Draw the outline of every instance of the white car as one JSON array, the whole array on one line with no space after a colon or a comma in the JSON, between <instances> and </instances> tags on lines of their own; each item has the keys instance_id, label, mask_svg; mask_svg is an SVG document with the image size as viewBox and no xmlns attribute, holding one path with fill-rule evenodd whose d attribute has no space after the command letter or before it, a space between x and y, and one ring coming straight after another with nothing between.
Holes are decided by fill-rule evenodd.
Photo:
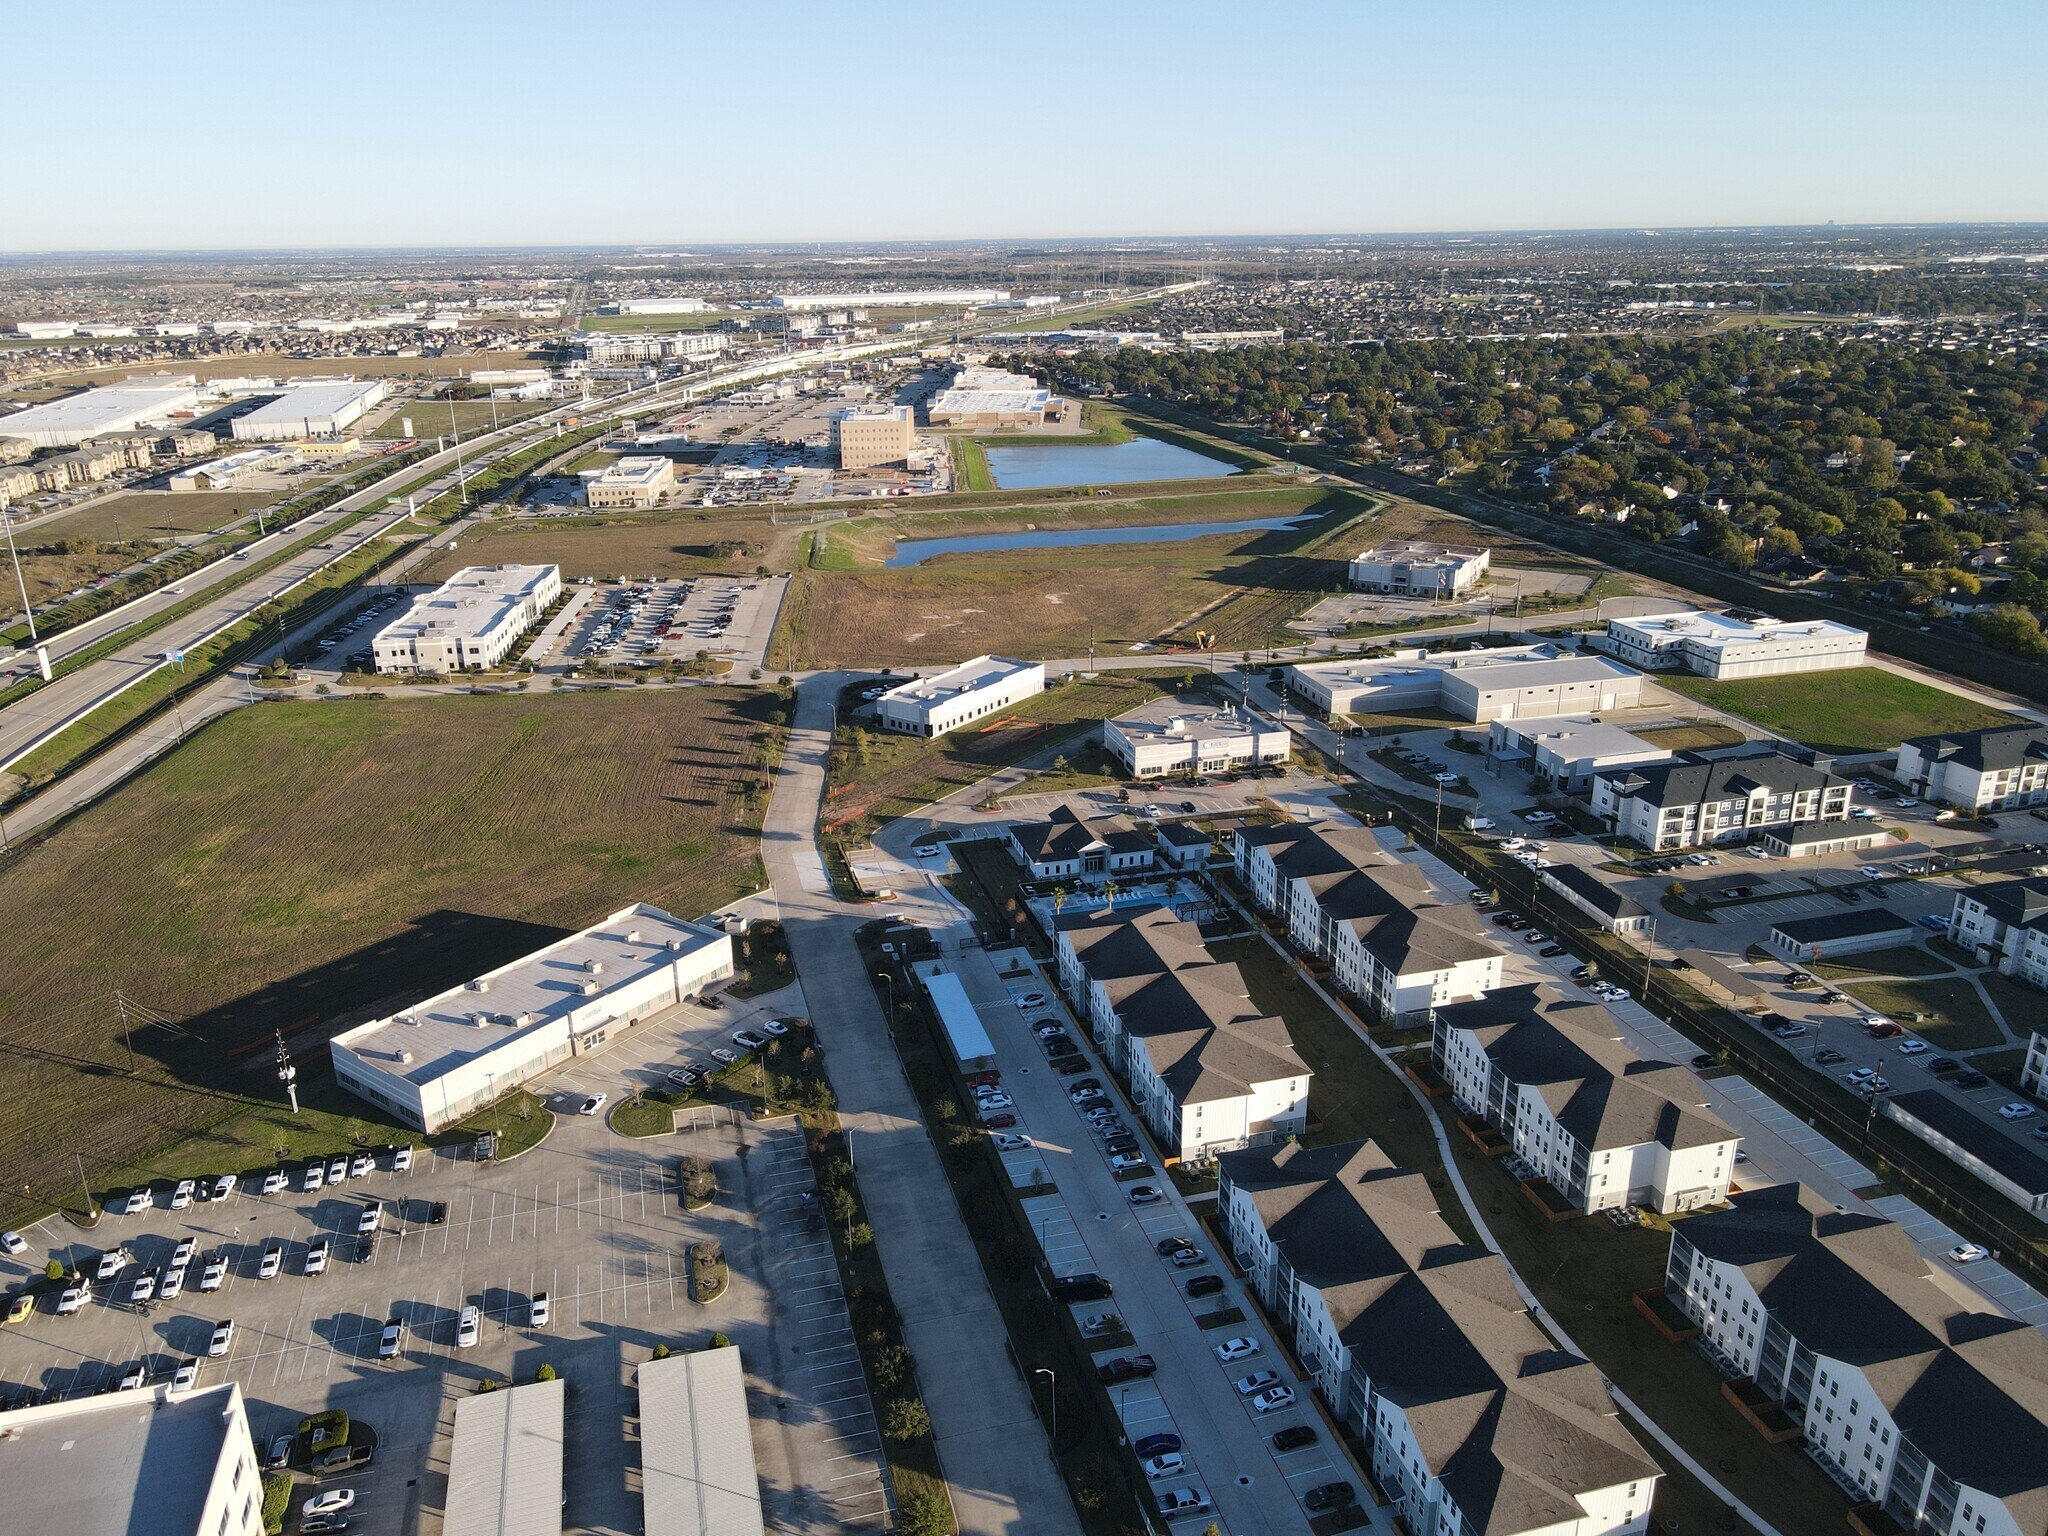
<instances>
[{"instance_id":1,"label":"white car","mask_svg":"<svg viewBox=\"0 0 2048 1536\"><path fill-rule=\"evenodd\" d=\"M184 1359L174 1371L170 1386L172 1393L192 1390L196 1385L196 1380L199 1369L199 1360L195 1357Z\"/></svg>"},{"instance_id":2,"label":"white car","mask_svg":"<svg viewBox=\"0 0 2048 1536\"><path fill-rule=\"evenodd\" d=\"M176 1300L182 1293L187 1272L185 1266L172 1266L165 1274L162 1282L158 1289L158 1297L162 1300Z\"/></svg>"},{"instance_id":3,"label":"white car","mask_svg":"<svg viewBox=\"0 0 2048 1536\"><path fill-rule=\"evenodd\" d=\"M225 1255L217 1253L208 1258L202 1271L199 1288L203 1294L220 1289L227 1275L228 1261Z\"/></svg>"},{"instance_id":4,"label":"white car","mask_svg":"<svg viewBox=\"0 0 2048 1536\"><path fill-rule=\"evenodd\" d=\"M1976 1262L1989 1257L1989 1249L1974 1243L1964 1242L1956 1245L1949 1250L1947 1256L1951 1262L1960 1265Z\"/></svg>"},{"instance_id":5,"label":"white car","mask_svg":"<svg viewBox=\"0 0 2048 1536\"><path fill-rule=\"evenodd\" d=\"M1007 1095L997 1093L978 1098L976 1102L977 1109L985 1111L1010 1109L1015 1107L1015 1100Z\"/></svg>"},{"instance_id":6,"label":"white car","mask_svg":"<svg viewBox=\"0 0 2048 1536\"><path fill-rule=\"evenodd\" d=\"M1233 1384L1238 1396L1249 1397L1279 1384L1279 1378L1276 1372L1269 1370L1253 1373L1238 1379Z\"/></svg>"},{"instance_id":7,"label":"white car","mask_svg":"<svg viewBox=\"0 0 2048 1536\"><path fill-rule=\"evenodd\" d=\"M331 1250L330 1242L326 1239L319 1239L309 1245L304 1261L303 1273L308 1276L316 1276L323 1273L328 1266Z\"/></svg>"},{"instance_id":8,"label":"white car","mask_svg":"<svg viewBox=\"0 0 2048 1536\"><path fill-rule=\"evenodd\" d=\"M780 1021L772 1020L762 1021L760 1027L768 1036L778 1038L787 1036L789 1032L789 1027Z\"/></svg>"},{"instance_id":9,"label":"white car","mask_svg":"<svg viewBox=\"0 0 2048 1536\"><path fill-rule=\"evenodd\" d=\"M280 1169L271 1172L265 1176L262 1186L262 1193L266 1196L272 1196L283 1192L287 1187L288 1175Z\"/></svg>"},{"instance_id":10,"label":"white car","mask_svg":"<svg viewBox=\"0 0 2048 1536\"><path fill-rule=\"evenodd\" d=\"M170 1207L175 1210L188 1208L191 1204L196 1190L196 1180L188 1178L178 1182L171 1196Z\"/></svg>"},{"instance_id":11,"label":"white car","mask_svg":"<svg viewBox=\"0 0 2048 1536\"><path fill-rule=\"evenodd\" d=\"M1884 871L1878 866L1866 864L1859 867L1859 874L1868 879L1878 879L1883 877Z\"/></svg>"},{"instance_id":12,"label":"white car","mask_svg":"<svg viewBox=\"0 0 2048 1536\"><path fill-rule=\"evenodd\" d=\"M1048 995L1038 992L1032 992L1017 999L1017 1006L1022 1009L1029 1009L1043 1007L1049 1003Z\"/></svg>"},{"instance_id":13,"label":"white car","mask_svg":"<svg viewBox=\"0 0 2048 1536\"><path fill-rule=\"evenodd\" d=\"M1896 1047L1897 1053L1903 1056L1914 1056L1928 1052L1931 1048L1926 1042L1915 1039L1910 1039L1901 1043Z\"/></svg>"},{"instance_id":14,"label":"white car","mask_svg":"<svg viewBox=\"0 0 2048 1536\"><path fill-rule=\"evenodd\" d=\"M352 1508L357 1494L351 1489L333 1489L321 1493L307 1500L302 1506L302 1517L334 1514Z\"/></svg>"},{"instance_id":15,"label":"white car","mask_svg":"<svg viewBox=\"0 0 2048 1536\"><path fill-rule=\"evenodd\" d=\"M473 1346L478 1342L481 1318L480 1309L474 1305L467 1305L462 1308L458 1318L456 1344L459 1349Z\"/></svg>"},{"instance_id":16,"label":"white car","mask_svg":"<svg viewBox=\"0 0 2048 1536\"><path fill-rule=\"evenodd\" d=\"M551 1299L547 1292L538 1292L530 1299L529 1327L537 1329L548 1326L551 1314Z\"/></svg>"},{"instance_id":17,"label":"white car","mask_svg":"<svg viewBox=\"0 0 2048 1536\"><path fill-rule=\"evenodd\" d=\"M926 845L915 848L915 856L921 859L932 859L942 857L944 852L937 845Z\"/></svg>"},{"instance_id":18,"label":"white car","mask_svg":"<svg viewBox=\"0 0 2048 1536\"><path fill-rule=\"evenodd\" d=\"M132 1282L129 1300L133 1304L140 1305L155 1298L159 1277L154 1269L145 1271Z\"/></svg>"},{"instance_id":19,"label":"white car","mask_svg":"<svg viewBox=\"0 0 2048 1536\"><path fill-rule=\"evenodd\" d=\"M351 1159L350 1176L356 1178L368 1176L375 1171L375 1159L369 1152L359 1152Z\"/></svg>"},{"instance_id":20,"label":"white car","mask_svg":"<svg viewBox=\"0 0 2048 1536\"><path fill-rule=\"evenodd\" d=\"M264 1280L274 1278L280 1273L285 1252L285 1246L280 1242L274 1242L265 1248L259 1261L258 1278Z\"/></svg>"},{"instance_id":21,"label":"white car","mask_svg":"<svg viewBox=\"0 0 2048 1536\"><path fill-rule=\"evenodd\" d=\"M304 1174L302 1187L305 1192L313 1192L321 1190L326 1185L325 1165L316 1163L307 1167Z\"/></svg>"},{"instance_id":22,"label":"white car","mask_svg":"<svg viewBox=\"0 0 2048 1536\"><path fill-rule=\"evenodd\" d=\"M393 1167L394 1173L409 1173L413 1165L414 1148L409 1145L398 1149L394 1156Z\"/></svg>"},{"instance_id":23,"label":"white car","mask_svg":"<svg viewBox=\"0 0 2048 1536\"><path fill-rule=\"evenodd\" d=\"M383 1207L381 1202L371 1201L359 1214L357 1224L357 1234L366 1236L376 1232L381 1222Z\"/></svg>"},{"instance_id":24,"label":"white car","mask_svg":"<svg viewBox=\"0 0 2048 1536\"><path fill-rule=\"evenodd\" d=\"M1233 1336L1215 1346L1215 1352L1219 1362L1230 1363L1253 1357L1261 1352L1262 1346L1259 1340L1250 1336Z\"/></svg>"},{"instance_id":25,"label":"white car","mask_svg":"<svg viewBox=\"0 0 2048 1536\"><path fill-rule=\"evenodd\" d=\"M1132 1187L1127 1194L1128 1202L1134 1206L1140 1206L1158 1203L1164 1199L1163 1193L1154 1185L1140 1184Z\"/></svg>"},{"instance_id":26,"label":"white car","mask_svg":"<svg viewBox=\"0 0 2048 1536\"><path fill-rule=\"evenodd\" d=\"M2015 1101L2002 1106L1998 1111L2000 1118L2010 1121L2018 1121L2031 1117L2035 1112L2033 1105Z\"/></svg>"},{"instance_id":27,"label":"white car","mask_svg":"<svg viewBox=\"0 0 2048 1536\"><path fill-rule=\"evenodd\" d=\"M11 1231L0 1232L0 1251L11 1257L27 1251L29 1245L19 1233Z\"/></svg>"},{"instance_id":28,"label":"white car","mask_svg":"<svg viewBox=\"0 0 2048 1536\"><path fill-rule=\"evenodd\" d=\"M348 1176L349 1163L346 1157L337 1157L330 1161L327 1168L327 1180L330 1185L338 1185L345 1181Z\"/></svg>"},{"instance_id":29,"label":"white car","mask_svg":"<svg viewBox=\"0 0 2048 1536\"><path fill-rule=\"evenodd\" d=\"M608 1100L608 1093L599 1093L583 1099L577 1110L577 1115L587 1117L596 1116Z\"/></svg>"},{"instance_id":30,"label":"white car","mask_svg":"<svg viewBox=\"0 0 2048 1536\"><path fill-rule=\"evenodd\" d=\"M82 1311L90 1297L89 1287L83 1284L75 1284L66 1288L60 1296L55 1309L56 1315L72 1315Z\"/></svg>"},{"instance_id":31,"label":"white car","mask_svg":"<svg viewBox=\"0 0 2048 1536\"><path fill-rule=\"evenodd\" d=\"M102 1282L113 1279L133 1261L133 1255L123 1248L118 1248L103 1254L98 1263L95 1273L95 1279Z\"/></svg>"},{"instance_id":32,"label":"white car","mask_svg":"<svg viewBox=\"0 0 2048 1536\"><path fill-rule=\"evenodd\" d=\"M1187 1462L1183 1454L1174 1451L1142 1460L1141 1465L1149 1479L1155 1480L1184 1473L1187 1469Z\"/></svg>"},{"instance_id":33,"label":"white car","mask_svg":"<svg viewBox=\"0 0 2048 1536\"><path fill-rule=\"evenodd\" d=\"M223 1320L216 1326L211 1335L207 1351L208 1358L220 1358L227 1354L231 1346L235 1331L235 1323L231 1320Z\"/></svg>"},{"instance_id":34,"label":"white car","mask_svg":"<svg viewBox=\"0 0 2048 1536\"><path fill-rule=\"evenodd\" d=\"M994 1145L998 1151L1018 1151L1028 1149L1033 1145L1029 1136L1004 1133L998 1133L991 1137Z\"/></svg>"},{"instance_id":35,"label":"white car","mask_svg":"<svg viewBox=\"0 0 2048 1536\"><path fill-rule=\"evenodd\" d=\"M1294 1390L1284 1385L1278 1385L1260 1392L1251 1399L1251 1406L1256 1413L1263 1415L1291 1407L1296 1400Z\"/></svg>"}]
</instances>

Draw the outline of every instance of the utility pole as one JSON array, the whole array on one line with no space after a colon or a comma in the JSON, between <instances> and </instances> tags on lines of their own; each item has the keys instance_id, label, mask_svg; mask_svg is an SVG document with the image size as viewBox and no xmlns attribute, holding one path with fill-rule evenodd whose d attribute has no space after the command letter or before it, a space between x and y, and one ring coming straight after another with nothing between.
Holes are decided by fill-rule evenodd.
<instances>
[{"instance_id":1,"label":"utility pole","mask_svg":"<svg viewBox=\"0 0 2048 1536\"><path fill-rule=\"evenodd\" d=\"M1645 971L1643 985L1643 1003L1648 1006L1654 956L1656 923L1653 915L1649 923L1645 962Z\"/></svg>"},{"instance_id":2,"label":"utility pole","mask_svg":"<svg viewBox=\"0 0 2048 1536\"><path fill-rule=\"evenodd\" d=\"M452 398L449 405L454 444L458 465L458 482L459 502L462 507L467 507L466 476L463 460L461 437Z\"/></svg>"},{"instance_id":3,"label":"utility pole","mask_svg":"<svg viewBox=\"0 0 2048 1536\"><path fill-rule=\"evenodd\" d=\"M119 1020L128 1057L129 1070L132 1076L136 1069L128 1018L125 1007L125 1000L118 988L114 996L117 1006L117 1016Z\"/></svg>"},{"instance_id":4,"label":"utility pole","mask_svg":"<svg viewBox=\"0 0 2048 1536\"><path fill-rule=\"evenodd\" d=\"M81 1188L86 1196L86 1213L88 1220L97 1220L99 1213L95 1203L83 1168L82 1155L75 1151L74 1155L81 1183Z\"/></svg>"},{"instance_id":5,"label":"utility pole","mask_svg":"<svg viewBox=\"0 0 2048 1536\"><path fill-rule=\"evenodd\" d=\"M296 1093L296 1069L291 1060L280 1030L275 1032L277 1044L277 1076L286 1089L292 1113L296 1116L300 1111Z\"/></svg>"}]
</instances>

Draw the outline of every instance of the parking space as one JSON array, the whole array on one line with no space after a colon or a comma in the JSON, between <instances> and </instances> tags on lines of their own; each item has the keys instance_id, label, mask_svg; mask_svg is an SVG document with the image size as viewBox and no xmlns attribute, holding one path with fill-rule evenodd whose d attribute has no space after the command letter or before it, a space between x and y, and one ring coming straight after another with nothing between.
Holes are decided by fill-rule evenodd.
<instances>
[{"instance_id":1,"label":"parking space","mask_svg":"<svg viewBox=\"0 0 2048 1536\"><path fill-rule=\"evenodd\" d=\"M1993 1256L1961 1266L1950 1265L1951 1271L1961 1281L2013 1315L2039 1328L2048 1328L2048 1300L2007 1269ZM1946 1254L1965 1242L1961 1235L1902 1196L1884 1196L1870 1202L1872 1207L1904 1228L1926 1254Z\"/></svg>"},{"instance_id":2,"label":"parking space","mask_svg":"<svg viewBox=\"0 0 2048 1536\"><path fill-rule=\"evenodd\" d=\"M1062 1198L1055 1194L1030 1198L1022 1202L1022 1208L1038 1241L1049 1271L1056 1277L1086 1273L1093 1269L1094 1261L1087 1244Z\"/></svg>"},{"instance_id":3,"label":"parking space","mask_svg":"<svg viewBox=\"0 0 2048 1536\"><path fill-rule=\"evenodd\" d=\"M602 584L583 588L592 598L566 632L560 654L565 661L622 665L653 665L665 660L688 660L701 652L759 663L782 596L783 579L705 576Z\"/></svg>"}]
</instances>

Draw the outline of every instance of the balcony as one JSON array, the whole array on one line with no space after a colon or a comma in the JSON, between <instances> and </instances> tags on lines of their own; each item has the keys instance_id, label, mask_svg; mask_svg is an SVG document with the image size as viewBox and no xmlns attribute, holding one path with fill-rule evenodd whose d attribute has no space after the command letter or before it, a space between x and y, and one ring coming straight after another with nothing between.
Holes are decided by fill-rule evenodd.
<instances>
[{"instance_id":1,"label":"balcony","mask_svg":"<svg viewBox=\"0 0 2048 1536\"><path fill-rule=\"evenodd\" d=\"M1803 1439L1804 1430L1785 1408L1752 1380L1723 1381L1722 1394L1765 1439L1774 1444L1797 1443Z\"/></svg>"}]
</instances>

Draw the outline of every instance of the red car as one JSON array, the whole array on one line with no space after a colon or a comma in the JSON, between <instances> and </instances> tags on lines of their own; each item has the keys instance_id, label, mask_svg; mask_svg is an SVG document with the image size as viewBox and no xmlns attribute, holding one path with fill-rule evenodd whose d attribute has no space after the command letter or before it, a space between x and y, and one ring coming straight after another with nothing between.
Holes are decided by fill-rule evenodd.
<instances>
[{"instance_id":1,"label":"red car","mask_svg":"<svg viewBox=\"0 0 2048 1536\"><path fill-rule=\"evenodd\" d=\"M1001 1075L999 1071L988 1070L974 1073L966 1077L965 1082L970 1088L982 1086L993 1086L1001 1083Z\"/></svg>"},{"instance_id":2,"label":"red car","mask_svg":"<svg viewBox=\"0 0 2048 1536\"><path fill-rule=\"evenodd\" d=\"M982 1123L988 1130L1007 1130L1017 1125L1018 1121L1014 1114L1006 1113L1000 1113L984 1118Z\"/></svg>"},{"instance_id":3,"label":"red car","mask_svg":"<svg viewBox=\"0 0 2048 1536\"><path fill-rule=\"evenodd\" d=\"M1058 1061L1055 1065L1058 1071L1064 1076L1075 1076L1087 1070L1088 1064L1085 1057L1077 1054L1071 1057Z\"/></svg>"},{"instance_id":4,"label":"red car","mask_svg":"<svg viewBox=\"0 0 2048 1536\"><path fill-rule=\"evenodd\" d=\"M1150 1354L1140 1354L1132 1357L1118 1357L1098 1366L1098 1378L1104 1385L1112 1385L1131 1380L1151 1376L1156 1372L1156 1363Z\"/></svg>"}]
</instances>

